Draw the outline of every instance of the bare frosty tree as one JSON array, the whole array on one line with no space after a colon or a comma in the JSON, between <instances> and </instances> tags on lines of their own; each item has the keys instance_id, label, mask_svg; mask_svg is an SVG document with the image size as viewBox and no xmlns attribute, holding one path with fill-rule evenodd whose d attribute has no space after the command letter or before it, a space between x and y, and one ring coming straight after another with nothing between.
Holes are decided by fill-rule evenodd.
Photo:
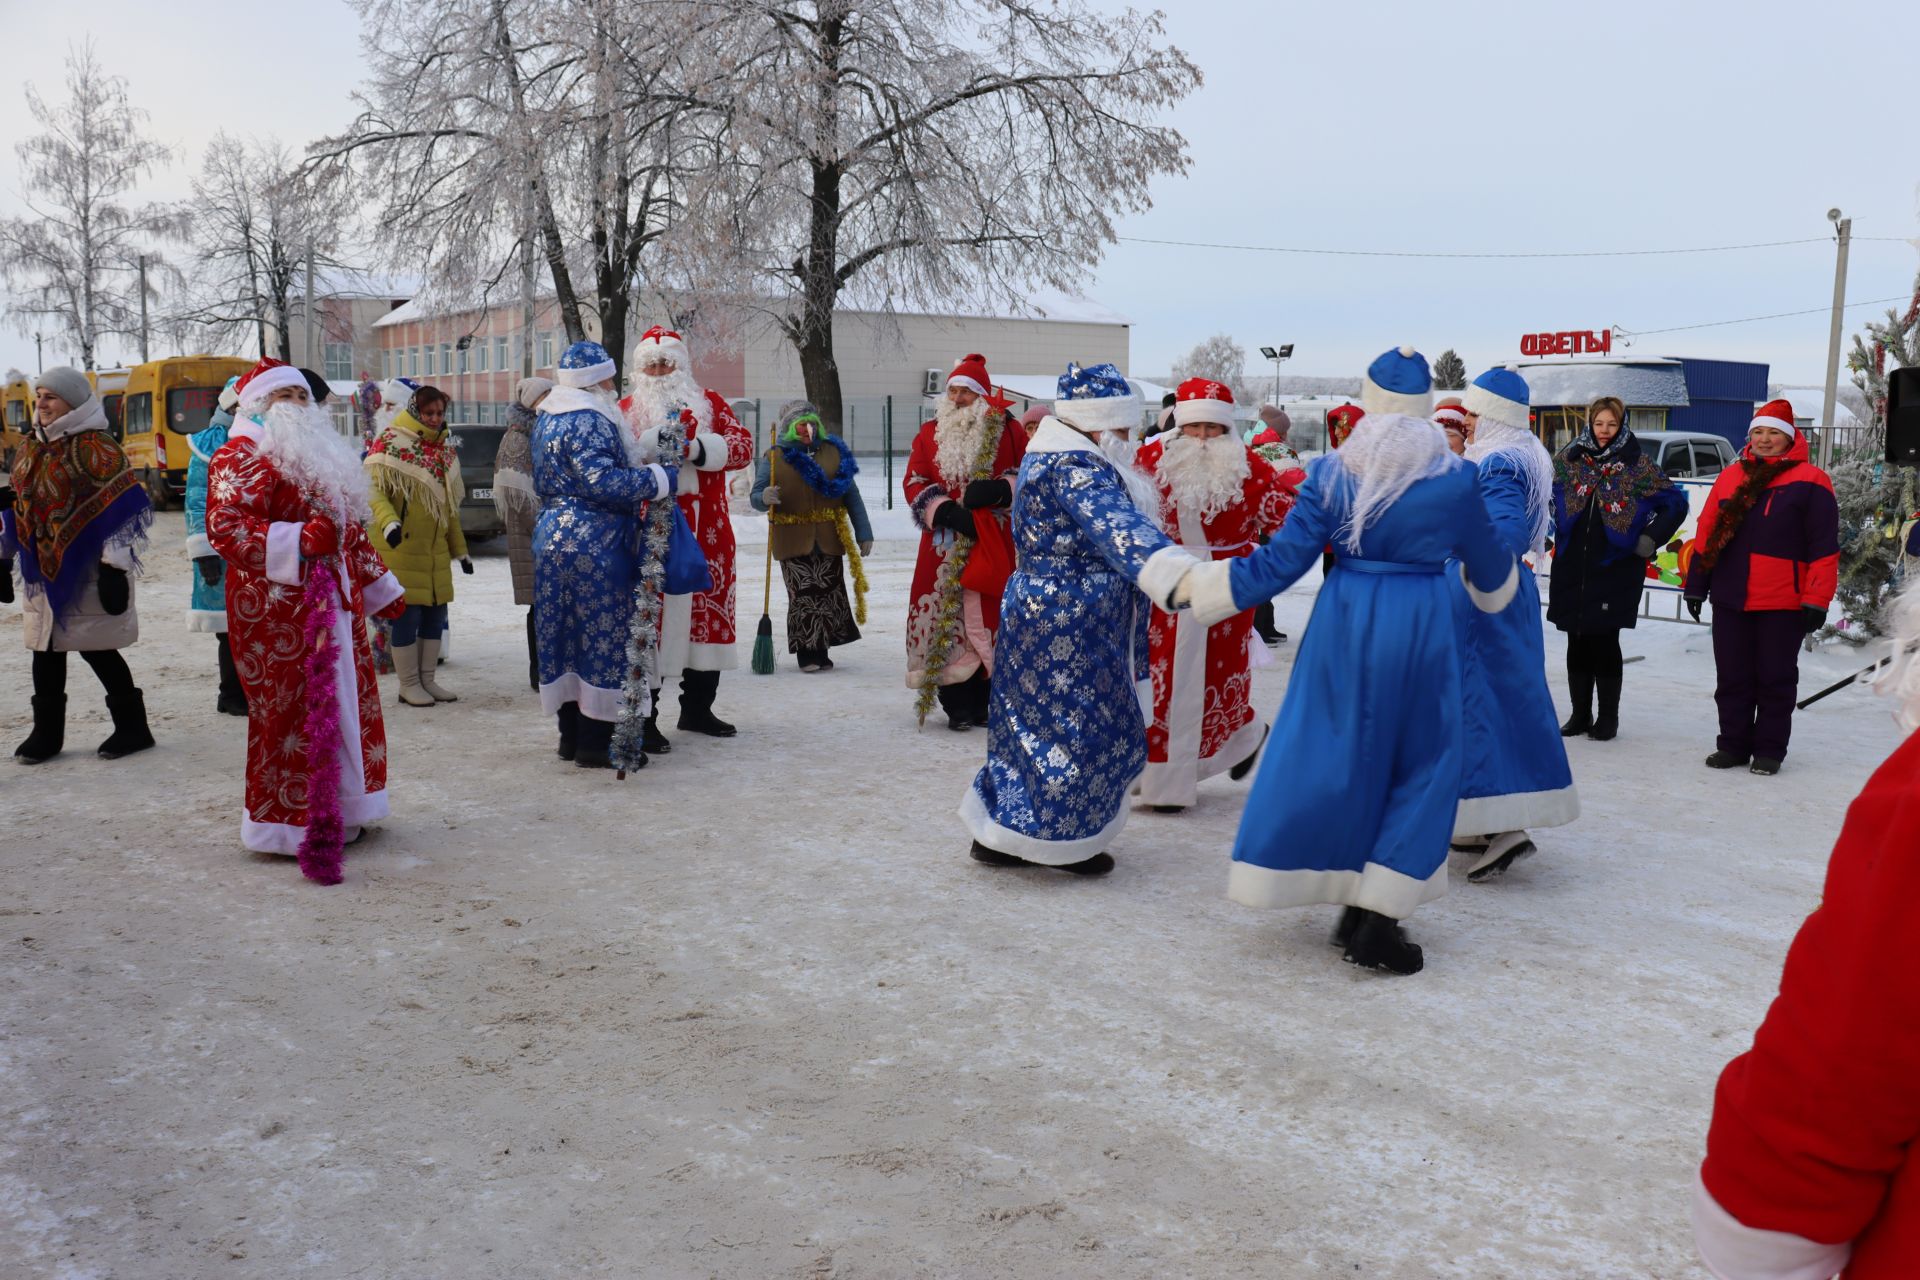
<instances>
[{"instance_id":1,"label":"bare frosty tree","mask_svg":"<svg viewBox=\"0 0 1920 1280\"><path fill-rule=\"evenodd\" d=\"M315 269L336 282L350 269L338 257L346 211L337 189L318 188L300 179L296 157L278 142L245 142L221 132L209 144L194 189L197 214L194 233L196 270L188 304L172 318L202 328L219 344L236 344L250 337L260 353L291 362L294 299L304 304L305 278L310 250Z\"/></svg>"},{"instance_id":2,"label":"bare frosty tree","mask_svg":"<svg viewBox=\"0 0 1920 1280\"><path fill-rule=\"evenodd\" d=\"M1467 385L1467 371L1463 360L1453 349L1449 348L1441 352L1434 362L1432 372L1435 389L1449 391L1464 389Z\"/></svg>"},{"instance_id":3,"label":"bare frosty tree","mask_svg":"<svg viewBox=\"0 0 1920 1280\"><path fill-rule=\"evenodd\" d=\"M1215 334L1174 362L1171 375L1176 383L1194 377L1206 378L1226 385L1233 393L1236 401L1244 403L1247 399L1245 383L1246 350L1226 334Z\"/></svg>"},{"instance_id":4,"label":"bare frosty tree","mask_svg":"<svg viewBox=\"0 0 1920 1280\"><path fill-rule=\"evenodd\" d=\"M154 250L155 243L182 239L189 223L185 210L162 203L130 204L126 199L143 176L170 159L169 149L141 135L145 113L129 105L124 78L106 75L88 44L69 54L66 66L67 100L49 104L30 85L25 92L30 113L45 131L17 145L27 217L0 220L0 273L16 291L7 312L23 333L49 321L67 331L86 369L94 368L101 336L138 334L141 320L140 267L144 258L150 299L155 282L178 275Z\"/></svg>"},{"instance_id":5,"label":"bare frosty tree","mask_svg":"<svg viewBox=\"0 0 1920 1280\"><path fill-rule=\"evenodd\" d=\"M1187 169L1186 142L1151 119L1199 85L1200 73L1180 50L1164 45L1160 14L1107 16L1076 0L1034 6L1019 0L800 0L645 5L658 27L702 54L681 75L713 113L682 121L682 140L719 123L713 151L682 174L671 261L682 279L729 296L770 299L767 309L796 349L808 396L831 422L841 418L841 391L831 323L835 307L849 291L870 308L985 303L1016 307L1037 283L1071 291L1082 284L1112 238L1117 216L1148 207L1151 180Z\"/></svg>"},{"instance_id":6,"label":"bare frosty tree","mask_svg":"<svg viewBox=\"0 0 1920 1280\"><path fill-rule=\"evenodd\" d=\"M348 132L311 146L308 169L322 182L356 181L373 198L376 229L392 246L391 265L427 275L434 291L451 301L483 305L537 257L551 282L569 340L585 337L590 320L619 360L644 251L663 231L671 181L663 143L668 126L687 101L667 83L681 63L654 53L654 7L607 0L355 0L373 72L358 100L363 110ZM584 273L592 282L586 297L575 279Z\"/></svg>"}]
</instances>

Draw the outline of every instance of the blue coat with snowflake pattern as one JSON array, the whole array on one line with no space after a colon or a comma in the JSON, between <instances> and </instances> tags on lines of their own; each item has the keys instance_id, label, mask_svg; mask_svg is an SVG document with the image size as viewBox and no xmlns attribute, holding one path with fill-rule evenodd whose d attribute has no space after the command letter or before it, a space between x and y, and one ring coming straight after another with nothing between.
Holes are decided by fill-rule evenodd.
<instances>
[{"instance_id":1,"label":"blue coat with snowflake pattern","mask_svg":"<svg viewBox=\"0 0 1920 1280\"><path fill-rule=\"evenodd\" d=\"M1148 609L1168 602L1194 557L1171 542L1136 505L1112 465L1077 431L1050 417L1037 428L1019 471L1011 514L1017 565L1003 596L990 704L988 758L964 796L961 814L973 838L987 847L1045 865L1070 865L1106 851L1125 823L1129 791L1147 762L1146 726L1138 684L1146 678Z\"/></svg>"},{"instance_id":2,"label":"blue coat with snowflake pattern","mask_svg":"<svg viewBox=\"0 0 1920 1280\"><path fill-rule=\"evenodd\" d=\"M232 422L232 414L217 409L210 418L209 425L188 439L190 456L184 496L187 553L191 559L216 556L217 573L212 582L204 580L196 563L190 576L191 592L188 619L189 630L195 632L225 633L227 629L224 586L225 562L218 559L205 533L205 518L210 460L227 441Z\"/></svg>"}]
</instances>

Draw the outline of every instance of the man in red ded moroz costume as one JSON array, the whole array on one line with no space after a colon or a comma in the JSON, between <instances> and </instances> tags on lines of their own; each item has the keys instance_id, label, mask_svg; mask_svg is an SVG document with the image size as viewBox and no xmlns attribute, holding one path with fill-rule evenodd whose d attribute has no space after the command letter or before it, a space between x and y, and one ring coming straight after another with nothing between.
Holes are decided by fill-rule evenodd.
<instances>
[{"instance_id":1,"label":"man in red ded moroz costume","mask_svg":"<svg viewBox=\"0 0 1920 1280\"><path fill-rule=\"evenodd\" d=\"M750 466L757 452L752 434L741 425L725 398L694 380L688 348L680 334L656 324L642 335L633 352L631 394L620 403L639 448L635 463L679 465L676 499L706 558L713 582L707 592L666 596L660 630L658 673L680 673L678 729L722 738L736 735L736 727L713 714L721 671L736 669L736 541L729 514L726 473ZM647 754L665 754L672 748L657 727L658 699L644 726L643 747Z\"/></svg>"},{"instance_id":2,"label":"man in red ded moroz costume","mask_svg":"<svg viewBox=\"0 0 1920 1280\"><path fill-rule=\"evenodd\" d=\"M1822 892L1787 952L1778 994L1747 1051L1730 1063L1720 1077L1693 1201L1695 1238L1710 1272L1723 1280L1905 1280L1920 1273L1920 968L1913 963L1912 912L1920 891L1920 622L1920 586L1909 585L1889 613L1894 659L1878 683L1897 703L1896 718L1910 734L1872 776L1850 806L1829 862Z\"/></svg>"},{"instance_id":3,"label":"man in red ded moroz costume","mask_svg":"<svg viewBox=\"0 0 1920 1280\"><path fill-rule=\"evenodd\" d=\"M904 496L922 533L911 591L907 632L907 687L922 690L921 719L928 708L925 691L931 686L954 731L987 725L994 647L1001 597L1014 566L1009 524L1013 479L1024 455L1027 437L1006 415L1006 402L994 396L984 356L969 353L954 368L933 420L924 423L913 443L903 483Z\"/></svg>"},{"instance_id":4,"label":"man in red ded moroz costume","mask_svg":"<svg viewBox=\"0 0 1920 1280\"><path fill-rule=\"evenodd\" d=\"M311 404L306 378L292 366L267 358L238 382L239 406L228 440L210 462L205 532L212 549L226 562L225 601L235 665L248 703L248 750L242 836L248 850L298 856L304 874L324 884L340 882L341 846L358 838L362 825L387 816L387 748L365 616L397 617L405 607L404 590L368 541L369 487L357 437L340 436L326 411Z\"/></svg>"},{"instance_id":5,"label":"man in red ded moroz costume","mask_svg":"<svg viewBox=\"0 0 1920 1280\"><path fill-rule=\"evenodd\" d=\"M1148 728L1148 761L1138 786L1139 799L1164 813L1193 805L1199 781L1230 769L1237 781L1251 768L1266 730L1251 706L1250 632L1255 611L1250 608L1208 628L1186 613L1152 612L1150 636L1153 712ZM1162 519L1170 536L1202 559L1224 560L1244 556L1282 525L1303 474L1297 467L1284 476L1240 440L1234 430L1234 404L1230 388L1211 380L1193 377L1177 388L1171 428L1140 449L1135 464L1153 477L1161 498Z\"/></svg>"}]
</instances>

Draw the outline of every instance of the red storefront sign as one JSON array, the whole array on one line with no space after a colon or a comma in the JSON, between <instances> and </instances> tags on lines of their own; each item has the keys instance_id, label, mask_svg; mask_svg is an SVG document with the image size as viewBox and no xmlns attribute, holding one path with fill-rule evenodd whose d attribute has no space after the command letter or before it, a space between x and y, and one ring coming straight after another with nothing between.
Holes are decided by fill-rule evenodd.
<instances>
[{"instance_id":1,"label":"red storefront sign","mask_svg":"<svg viewBox=\"0 0 1920 1280\"><path fill-rule=\"evenodd\" d=\"M1535 333L1524 336L1521 341L1521 353L1526 356L1543 356L1589 354L1611 354L1611 330L1598 331L1568 331Z\"/></svg>"}]
</instances>

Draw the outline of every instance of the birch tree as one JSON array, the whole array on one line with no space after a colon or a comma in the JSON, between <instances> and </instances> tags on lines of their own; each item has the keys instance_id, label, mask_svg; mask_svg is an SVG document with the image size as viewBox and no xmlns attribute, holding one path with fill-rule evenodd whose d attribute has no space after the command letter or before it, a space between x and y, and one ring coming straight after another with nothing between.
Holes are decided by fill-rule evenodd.
<instances>
[{"instance_id":1,"label":"birch tree","mask_svg":"<svg viewBox=\"0 0 1920 1280\"><path fill-rule=\"evenodd\" d=\"M1228 334L1215 334L1174 362L1170 375L1176 384L1189 378L1201 376L1229 387L1238 403L1247 403L1245 370L1247 362L1247 351Z\"/></svg>"},{"instance_id":2,"label":"birch tree","mask_svg":"<svg viewBox=\"0 0 1920 1280\"><path fill-rule=\"evenodd\" d=\"M155 250L158 244L182 240L190 223L184 208L164 203L135 203L130 199L141 179L171 160L170 149L143 136L145 113L130 105L125 78L105 74L89 43L70 53L66 63L66 98L49 103L30 84L25 91L28 110L43 131L16 145L26 217L0 219L0 273L11 288L7 315L24 334L50 323L66 333L86 370L94 369L103 336L138 334L142 312L139 285L143 258L150 301L157 285L179 275Z\"/></svg>"},{"instance_id":3,"label":"birch tree","mask_svg":"<svg viewBox=\"0 0 1920 1280\"><path fill-rule=\"evenodd\" d=\"M748 0L645 5L655 24L702 50L700 62L685 69L689 90L713 111L683 118L682 130L718 129L710 155L684 175L669 262L680 280L738 298L759 298L796 350L808 397L836 424L842 404L831 317L844 298L874 309L995 305L1016 309L1035 285L1077 291L1114 239L1117 218L1149 207L1152 180L1188 169L1185 139L1156 119L1200 84L1200 72L1183 53L1165 43L1161 14L1102 15L1082 0L1033 5L1021 0Z\"/></svg>"},{"instance_id":4,"label":"birch tree","mask_svg":"<svg viewBox=\"0 0 1920 1280\"><path fill-rule=\"evenodd\" d=\"M260 354L291 362L294 300L303 306L309 253L316 272L336 283L351 270L340 258L346 211L336 192L301 180L297 156L277 141L247 143L222 131L208 145L200 173L193 184L197 212L194 231L194 280L187 303L172 318L199 328L220 345L235 345L249 337Z\"/></svg>"},{"instance_id":5,"label":"birch tree","mask_svg":"<svg viewBox=\"0 0 1920 1280\"><path fill-rule=\"evenodd\" d=\"M391 265L426 275L432 292L456 304L485 305L534 257L551 285L569 342L595 331L619 361L645 250L664 230L672 182L663 133L687 100L666 83L679 60L646 56L656 41L653 7L608 0L356 0L372 72L357 99L362 110L347 132L312 145L307 168L321 182L352 183L371 198L373 227L392 247Z\"/></svg>"}]
</instances>

